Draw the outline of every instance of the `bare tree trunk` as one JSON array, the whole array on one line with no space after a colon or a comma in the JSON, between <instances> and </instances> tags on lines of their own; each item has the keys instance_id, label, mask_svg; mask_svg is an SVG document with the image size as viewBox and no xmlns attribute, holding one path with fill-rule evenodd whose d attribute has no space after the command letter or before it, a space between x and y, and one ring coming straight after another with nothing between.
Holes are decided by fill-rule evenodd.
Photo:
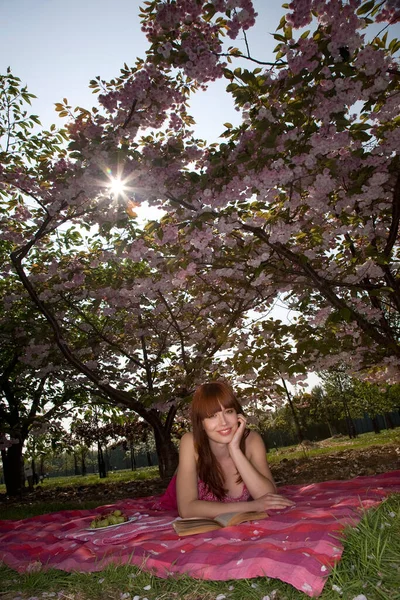
<instances>
[{"instance_id":1,"label":"bare tree trunk","mask_svg":"<svg viewBox=\"0 0 400 600\"><path fill-rule=\"evenodd\" d=\"M74 473L76 476L80 474L79 469L78 462L78 458L75 452L73 452L74 468Z\"/></svg>"},{"instance_id":2,"label":"bare tree trunk","mask_svg":"<svg viewBox=\"0 0 400 600\"><path fill-rule=\"evenodd\" d=\"M45 467L45 461L43 454L40 459L40 468L39 479L40 479L44 480L45 472L44 465Z\"/></svg>"},{"instance_id":3,"label":"bare tree trunk","mask_svg":"<svg viewBox=\"0 0 400 600\"><path fill-rule=\"evenodd\" d=\"M134 446L133 442L130 442L130 452L131 470L136 472L137 468L136 458Z\"/></svg>"},{"instance_id":4,"label":"bare tree trunk","mask_svg":"<svg viewBox=\"0 0 400 600\"><path fill-rule=\"evenodd\" d=\"M23 445L21 441L17 444L13 444L8 448L4 450L1 450L3 469L7 495L12 496L21 496L24 489L24 474L22 452Z\"/></svg>"},{"instance_id":5,"label":"bare tree trunk","mask_svg":"<svg viewBox=\"0 0 400 600\"><path fill-rule=\"evenodd\" d=\"M301 428L300 423L298 419L296 411L294 406L289 392L285 381L282 378L282 382L286 392L286 394L288 401L292 414L294 421L297 434L298 440L300 444L304 441L304 435Z\"/></svg>"},{"instance_id":6,"label":"bare tree trunk","mask_svg":"<svg viewBox=\"0 0 400 600\"><path fill-rule=\"evenodd\" d=\"M385 412L383 416L384 416L384 418L387 430L388 429L393 429L395 428L391 415L387 412Z\"/></svg>"},{"instance_id":7,"label":"bare tree trunk","mask_svg":"<svg viewBox=\"0 0 400 600\"><path fill-rule=\"evenodd\" d=\"M98 455L98 459L99 477L102 478L106 478L107 476L106 464L105 463L103 451L100 442L97 442Z\"/></svg>"},{"instance_id":8,"label":"bare tree trunk","mask_svg":"<svg viewBox=\"0 0 400 600\"><path fill-rule=\"evenodd\" d=\"M376 434L380 433L381 431L378 421L377 417L375 416L371 418L372 423L374 432Z\"/></svg>"},{"instance_id":9,"label":"bare tree trunk","mask_svg":"<svg viewBox=\"0 0 400 600\"><path fill-rule=\"evenodd\" d=\"M87 473L86 460L85 453L85 452L82 448L81 453L81 472L82 476L85 476Z\"/></svg>"},{"instance_id":10,"label":"bare tree trunk","mask_svg":"<svg viewBox=\"0 0 400 600\"><path fill-rule=\"evenodd\" d=\"M155 429L154 432L159 466L160 478L171 478L177 469L178 463L178 452L171 439L169 432L168 434Z\"/></svg>"}]
</instances>

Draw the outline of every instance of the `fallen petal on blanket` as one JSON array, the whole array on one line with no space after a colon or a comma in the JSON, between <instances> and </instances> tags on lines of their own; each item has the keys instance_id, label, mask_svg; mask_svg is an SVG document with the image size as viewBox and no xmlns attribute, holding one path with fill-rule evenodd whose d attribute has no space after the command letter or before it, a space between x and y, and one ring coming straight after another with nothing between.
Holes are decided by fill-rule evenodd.
<instances>
[{"instance_id":1,"label":"fallen petal on blanket","mask_svg":"<svg viewBox=\"0 0 400 600\"><path fill-rule=\"evenodd\" d=\"M29 563L26 568L26 572L29 573L34 573L39 572L42 570L43 566L41 562L39 561L35 561L30 563Z\"/></svg>"}]
</instances>

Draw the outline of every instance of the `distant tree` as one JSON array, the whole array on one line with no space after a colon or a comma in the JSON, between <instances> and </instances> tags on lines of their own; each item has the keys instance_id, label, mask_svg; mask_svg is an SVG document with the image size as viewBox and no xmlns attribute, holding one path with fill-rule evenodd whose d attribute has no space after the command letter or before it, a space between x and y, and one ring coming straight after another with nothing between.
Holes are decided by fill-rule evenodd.
<instances>
[{"instance_id":1,"label":"distant tree","mask_svg":"<svg viewBox=\"0 0 400 600\"><path fill-rule=\"evenodd\" d=\"M388 428L394 427L389 417L389 413L394 410L399 403L399 399L395 394L390 392L390 386L377 385L355 379L353 381L353 392L355 405L358 405L360 416L364 416L365 413L369 415L373 423L375 432L379 433L379 426L377 420L377 415L383 415Z\"/></svg>"},{"instance_id":2,"label":"distant tree","mask_svg":"<svg viewBox=\"0 0 400 600\"><path fill-rule=\"evenodd\" d=\"M121 445L125 452L129 457L132 471L137 470L137 453L143 450L149 455L149 433L151 433L151 429L145 421L141 420L134 414L130 415L124 412L114 414L111 425L114 439L113 447Z\"/></svg>"},{"instance_id":3,"label":"distant tree","mask_svg":"<svg viewBox=\"0 0 400 600\"><path fill-rule=\"evenodd\" d=\"M33 435L35 428L43 426L60 416L67 414L70 405L71 397L57 378L45 373L38 368L33 368L22 361L21 353L25 349L18 346L18 336L14 341L14 349L9 346L10 338L6 341L4 331L0 335L0 350L2 365L0 372L0 444L4 476L7 492L11 496L20 495L24 487L23 460L23 449L29 435Z\"/></svg>"},{"instance_id":4,"label":"distant tree","mask_svg":"<svg viewBox=\"0 0 400 600\"><path fill-rule=\"evenodd\" d=\"M333 395L329 396L322 385L318 385L313 387L309 393L305 393L301 395L301 403L306 407L310 420L315 423L326 423L328 427L331 436L338 434L335 423L343 418L345 418L343 412L343 404L338 397Z\"/></svg>"},{"instance_id":5,"label":"distant tree","mask_svg":"<svg viewBox=\"0 0 400 600\"><path fill-rule=\"evenodd\" d=\"M349 437L353 438L357 437L356 430L353 419L356 408L354 400L353 387L353 380L345 371L345 366L330 371L319 373L320 376L323 382L324 390L328 398L334 397L337 404L338 400L342 406L342 416L345 420Z\"/></svg>"},{"instance_id":6,"label":"distant tree","mask_svg":"<svg viewBox=\"0 0 400 600\"><path fill-rule=\"evenodd\" d=\"M377 418L378 415L387 415L399 405L398 390L398 385L393 386L380 384L374 384L348 376L345 372L336 371L321 373L322 384L313 388L310 393L302 395L301 400L312 418L319 422L327 422L332 435L335 433L334 422L351 417L356 418L363 418L367 414L371 419L375 432L379 434L380 430ZM386 416L387 423L390 427L390 418Z\"/></svg>"}]
</instances>

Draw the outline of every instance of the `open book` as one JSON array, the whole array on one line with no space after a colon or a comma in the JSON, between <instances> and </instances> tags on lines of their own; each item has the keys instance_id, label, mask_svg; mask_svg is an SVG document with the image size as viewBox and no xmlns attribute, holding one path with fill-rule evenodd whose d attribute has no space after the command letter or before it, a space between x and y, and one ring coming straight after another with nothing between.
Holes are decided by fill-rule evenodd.
<instances>
[{"instance_id":1,"label":"open book","mask_svg":"<svg viewBox=\"0 0 400 600\"><path fill-rule=\"evenodd\" d=\"M249 511L247 512L230 512L219 515L214 518L204 518L200 517L184 518L178 518L173 522L173 526L176 532L179 536L184 536L202 533L230 526L239 524L244 522L257 520L269 517L266 511Z\"/></svg>"}]
</instances>

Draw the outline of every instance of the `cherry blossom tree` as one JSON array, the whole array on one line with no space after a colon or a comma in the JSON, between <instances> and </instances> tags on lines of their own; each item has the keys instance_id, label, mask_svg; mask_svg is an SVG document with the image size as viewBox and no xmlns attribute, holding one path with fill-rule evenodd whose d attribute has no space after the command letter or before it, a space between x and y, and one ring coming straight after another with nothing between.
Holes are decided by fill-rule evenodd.
<instances>
[{"instance_id":1,"label":"cherry blossom tree","mask_svg":"<svg viewBox=\"0 0 400 600\"><path fill-rule=\"evenodd\" d=\"M398 112L399 72L396 57L400 43L390 37L390 27L400 19L397 2L292 2L278 28L276 61L271 64L233 48L223 53L221 38L223 32L235 39L239 28L246 29L255 21L251 1L222 1L210 3L151 2L145 10L144 28L150 40L154 63L161 69L172 66L202 85L220 76L229 79L228 88L244 118L239 128L226 124L225 143L207 149L198 163L200 176L196 182L192 174L176 179L167 192L172 203L180 204L179 221L201 219L202 227L230 233L230 257L235 251L237 263L244 261L266 286L272 286L295 307L306 321L306 336L313 343L310 355L318 368L344 359L353 370L372 369L374 377L398 379L399 333L399 309L398 236L400 192L398 148ZM258 64L254 70L228 68L228 62L239 58ZM368 25L381 22L381 31L368 39ZM293 28L307 26L313 29L294 38Z\"/></svg>"},{"instance_id":2,"label":"cherry blossom tree","mask_svg":"<svg viewBox=\"0 0 400 600\"><path fill-rule=\"evenodd\" d=\"M171 439L171 429L179 403L185 402L197 380L218 368L212 358L227 345L244 334L240 321L248 310L264 306L266 298L244 268L233 277L230 269L214 274L206 262L201 269L182 248L182 241L178 231L168 233L168 214L159 224L154 223L143 229L135 224L131 201L128 205L123 195L112 198L106 184L110 183L95 158L97 179L89 174L92 156L77 168L86 151L86 138L79 151L72 132L69 146L70 172L66 173L66 151L53 146L51 158L33 153L30 164L21 164L11 151L6 154L3 178L5 204L12 215L3 219L9 244L14 248L11 253L12 266L5 261L4 267L8 277L13 278L16 272L30 298L50 325L54 336L52 341L80 376L65 376L64 383L72 389L86 390L134 411L153 427L161 475L171 474L176 467L177 453ZM7 138L43 149L42 138L21 132L20 121L7 123ZM11 80L15 85L4 91L10 105L20 102L21 94L10 74L4 84ZM211 236L206 235L200 246L208 245L211 254ZM86 187L96 198L96 203L85 196ZM15 179L18 169L22 170L23 184ZM135 160L141 157L132 149Z\"/></svg>"}]
</instances>

